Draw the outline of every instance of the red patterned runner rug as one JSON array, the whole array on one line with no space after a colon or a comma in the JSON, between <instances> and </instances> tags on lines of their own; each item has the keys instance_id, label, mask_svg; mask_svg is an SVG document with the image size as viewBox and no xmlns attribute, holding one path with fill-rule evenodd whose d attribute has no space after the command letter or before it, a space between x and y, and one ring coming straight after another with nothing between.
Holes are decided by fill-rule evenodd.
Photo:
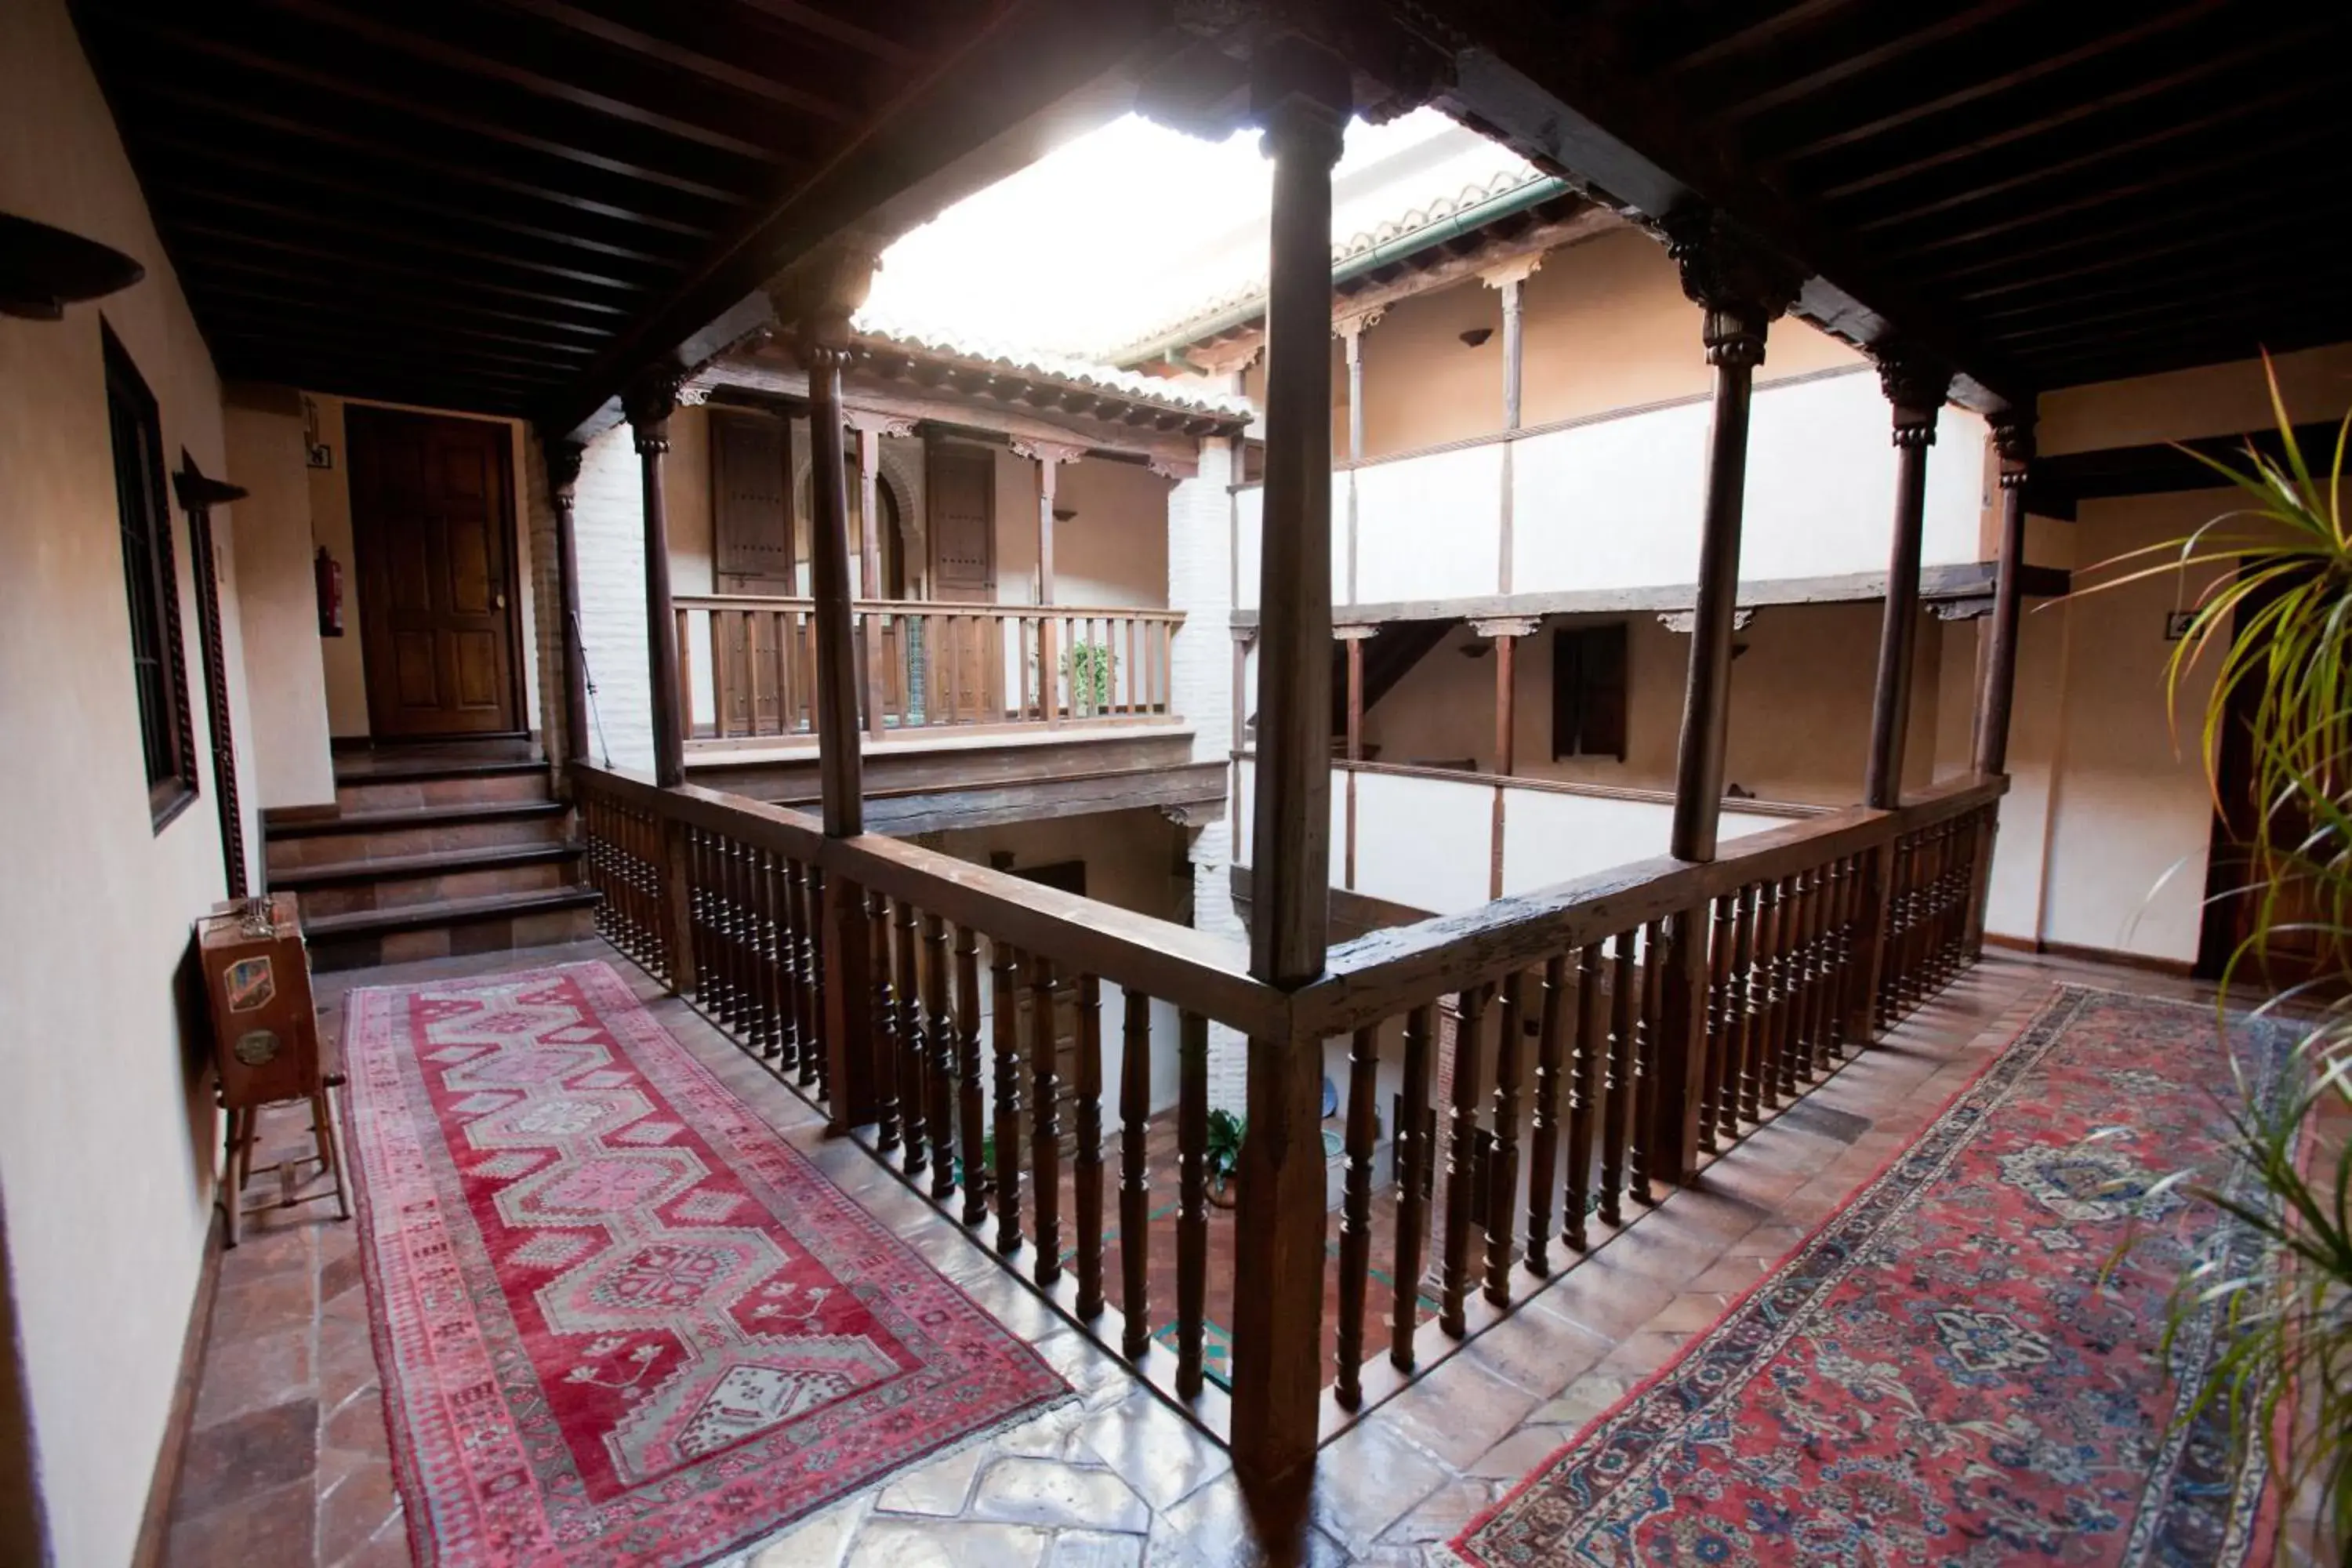
<instances>
[{"instance_id":1,"label":"red patterned runner rug","mask_svg":"<svg viewBox=\"0 0 2352 1568\"><path fill-rule=\"evenodd\" d=\"M2214 1094L2231 1082L2213 1008L2067 986L1886 1169L1669 1365L1541 1466L1452 1543L1474 1565L1674 1563L1937 1564L2011 1563L2232 1565L2266 1559L2276 1518L2258 1455L2234 1455L2218 1416L2178 1423L2210 1373L2214 1324L2200 1322L2177 1342L2169 1373L2158 1359L2170 1284L2187 1261L2220 1248L2252 1259L2245 1230L2157 1181L2184 1164L2221 1173L2222 1116ZM2231 1040L2252 1081L2274 1082L2292 1041L2284 1027L2242 1021ZM2143 1242L2115 1261L2136 1220Z\"/></svg>"},{"instance_id":2,"label":"red patterned runner rug","mask_svg":"<svg viewBox=\"0 0 2352 1568\"><path fill-rule=\"evenodd\" d=\"M609 966L593 963L352 993L344 1045L363 1257L394 1459L416 1559L423 1565L694 1564L746 1544L906 1465L1056 1402L1069 1391L1054 1371L842 1194L668 1036Z\"/></svg>"}]
</instances>

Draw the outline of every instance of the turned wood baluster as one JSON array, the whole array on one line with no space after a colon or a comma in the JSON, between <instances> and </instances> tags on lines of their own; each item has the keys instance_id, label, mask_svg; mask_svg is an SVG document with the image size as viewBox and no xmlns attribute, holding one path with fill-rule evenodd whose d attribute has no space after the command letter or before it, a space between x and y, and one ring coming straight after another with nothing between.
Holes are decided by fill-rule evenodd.
<instances>
[{"instance_id":1,"label":"turned wood baluster","mask_svg":"<svg viewBox=\"0 0 2352 1568\"><path fill-rule=\"evenodd\" d=\"M1607 1047L1602 1011L1602 946L1597 942L1580 947L1577 955L1576 1026L1570 1081L1569 1134L1562 1238L1567 1247L1581 1254L1588 1247L1588 1215L1591 1207L1591 1184L1595 1121L1603 1109L1601 1077Z\"/></svg>"},{"instance_id":2,"label":"turned wood baluster","mask_svg":"<svg viewBox=\"0 0 2352 1568\"><path fill-rule=\"evenodd\" d=\"M1635 1001L1639 989L1634 931L1624 931L1614 936L1611 988L1611 1022L1606 1077L1601 1110L1601 1147L1600 1218L1612 1226L1622 1224L1621 1200L1624 1182L1627 1131L1632 1111Z\"/></svg>"},{"instance_id":3,"label":"turned wood baluster","mask_svg":"<svg viewBox=\"0 0 2352 1568\"><path fill-rule=\"evenodd\" d=\"M943 1205L954 1195L957 1162L953 1141L957 1035L950 1011L946 924L940 917L926 911L921 915L923 1036L927 1055L928 1109L926 1121L932 1148L930 1197ZM977 1150L968 1145L962 1152L964 1164L971 1165Z\"/></svg>"},{"instance_id":4,"label":"turned wood baluster","mask_svg":"<svg viewBox=\"0 0 2352 1568\"><path fill-rule=\"evenodd\" d=\"M1733 1034L1732 1007L1735 937L1734 928L1738 900L1737 892L1714 899L1700 1120L1700 1147L1704 1152L1717 1152L1731 1141L1725 1129L1732 1089L1732 1079L1727 1071Z\"/></svg>"},{"instance_id":5,"label":"turned wood baluster","mask_svg":"<svg viewBox=\"0 0 2352 1568\"><path fill-rule=\"evenodd\" d=\"M901 1142L898 1064L902 1058L896 1036L895 1011L892 1005L888 903L885 896L868 889L865 895L868 924L871 979L869 1004L871 1013L877 1121L877 1151L886 1152L899 1149Z\"/></svg>"},{"instance_id":6,"label":"turned wood baluster","mask_svg":"<svg viewBox=\"0 0 2352 1568\"><path fill-rule=\"evenodd\" d=\"M1494 1141L1486 1194L1486 1254L1485 1292L1490 1303L1507 1310L1520 1157L1518 1142L1522 1067L1526 1029L1525 973L1514 972L1504 981L1498 1026L1496 1078L1492 1113Z\"/></svg>"},{"instance_id":7,"label":"turned wood baluster","mask_svg":"<svg viewBox=\"0 0 2352 1568\"><path fill-rule=\"evenodd\" d=\"M1837 902L1841 893L1834 861L1817 868L1815 874L1817 904L1810 971L1809 1015L1814 1073L1824 1077L1838 1065L1832 1046L1836 969L1834 961L1837 932Z\"/></svg>"},{"instance_id":8,"label":"turned wood baluster","mask_svg":"<svg viewBox=\"0 0 2352 1568\"><path fill-rule=\"evenodd\" d=\"M926 1046L922 1025L917 912L912 903L901 899L894 900L896 951L877 946L877 968L895 957L893 1024L898 1059L905 1153L903 1170L909 1176L921 1174L928 1169L930 1141L929 1077Z\"/></svg>"},{"instance_id":9,"label":"turned wood baluster","mask_svg":"<svg viewBox=\"0 0 2352 1568\"><path fill-rule=\"evenodd\" d=\"M1810 1044L1805 1032L1808 996L1807 977L1813 901L1812 879L1810 873L1801 873L1789 879L1792 900L1788 957L1785 963L1783 1040L1781 1088L1785 1097L1793 1104L1810 1078Z\"/></svg>"},{"instance_id":10,"label":"turned wood baluster","mask_svg":"<svg viewBox=\"0 0 2352 1568\"><path fill-rule=\"evenodd\" d=\"M1629 1141L1629 1191L1636 1202L1647 1205L1655 1201L1652 1187L1654 1152L1652 1142L1656 1124L1655 1104L1662 1043L1661 990L1664 966L1664 925L1655 921L1647 928L1641 948L1641 986L1633 1068L1633 1121Z\"/></svg>"},{"instance_id":11,"label":"turned wood baluster","mask_svg":"<svg viewBox=\"0 0 2352 1568\"><path fill-rule=\"evenodd\" d=\"M1022 1247L1019 1191L1020 1171L1022 1080L1019 1044L1021 954L1001 940L993 940L992 959L994 1184L998 1220L996 1247L1001 1255L1013 1256Z\"/></svg>"},{"instance_id":12,"label":"turned wood baluster","mask_svg":"<svg viewBox=\"0 0 2352 1568\"><path fill-rule=\"evenodd\" d=\"M1465 1312L1470 1274L1470 1234L1473 1219L1476 1119L1479 1092L1479 1066L1485 1016L1493 988L1481 984L1459 994L1452 1084L1452 1112L1446 1148L1445 1226L1442 1249L1441 1329L1457 1340L1467 1335Z\"/></svg>"},{"instance_id":13,"label":"turned wood baluster","mask_svg":"<svg viewBox=\"0 0 2352 1568\"><path fill-rule=\"evenodd\" d=\"M1751 884L1738 890L1731 992L1727 1003L1730 1013L1727 1071L1726 1136L1737 1138L1740 1121L1754 1122L1760 1117L1760 1091L1758 1058L1756 981L1760 943L1760 895L1759 886Z\"/></svg>"},{"instance_id":14,"label":"turned wood baluster","mask_svg":"<svg viewBox=\"0 0 2352 1568\"><path fill-rule=\"evenodd\" d=\"M1339 1240L1335 1399L1342 1409L1355 1410L1361 1405L1361 1363L1364 1358L1365 1316L1370 1258L1371 1170L1377 1114L1378 1026L1355 1030L1351 1042L1346 1131L1346 1164Z\"/></svg>"},{"instance_id":15,"label":"turned wood baluster","mask_svg":"<svg viewBox=\"0 0 2352 1568\"><path fill-rule=\"evenodd\" d=\"M1542 978L1541 1014L1538 1042L1528 1180L1528 1220L1525 1234L1528 1268L1538 1277L1550 1273L1549 1252L1555 1199L1559 1189L1559 1117L1568 1026L1567 958L1557 954L1547 961Z\"/></svg>"},{"instance_id":16,"label":"turned wood baluster","mask_svg":"<svg viewBox=\"0 0 2352 1568\"><path fill-rule=\"evenodd\" d=\"M1783 960L1792 912L1787 879L1762 883L1759 899L1760 936L1756 986L1758 1011L1756 1018L1758 1072L1762 1109L1777 1111L1780 1102L1780 1028L1784 979Z\"/></svg>"},{"instance_id":17,"label":"turned wood baluster","mask_svg":"<svg viewBox=\"0 0 2352 1568\"><path fill-rule=\"evenodd\" d=\"M1433 1169L1430 1109L1433 1009L1425 1005L1410 1011L1405 1023L1399 1117L1391 1147L1398 1196L1395 1268L1392 1283L1391 1361L1399 1370L1412 1370L1427 1216L1427 1191Z\"/></svg>"},{"instance_id":18,"label":"turned wood baluster","mask_svg":"<svg viewBox=\"0 0 2352 1568\"><path fill-rule=\"evenodd\" d=\"M751 959L760 1055L773 1060L782 1052L782 1031L779 1024L781 984L777 961L777 925L774 908L772 852L753 846L747 856L747 872L751 896Z\"/></svg>"},{"instance_id":19,"label":"turned wood baluster","mask_svg":"<svg viewBox=\"0 0 2352 1568\"><path fill-rule=\"evenodd\" d=\"M1208 1227L1206 1158L1208 1104L1208 1024L1204 1016L1187 1011L1180 1019L1179 1194L1177 1226L1178 1365L1175 1383L1180 1396L1191 1401L1202 1392Z\"/></svg>"},{"instance_id":20,"label":"turned wood baluster","mask_svg":"<svg viewBox=\"0 0 2352 1568\"><path fill-rule=\"evenodd\" d=\"M772 862L775 927L775 960L780 984L778 1026L779 1036L778 1073L787 1079L797 1077L803 1065L802 976L800 966L800 867L787 856L779 852Z\"/></svg>"},{"instance_id":21,"label":"turned wood baluster","mask_svg":"<svg viewBox=\"0 0 2352 1568\"><path fill-rule=\"evenodd\" d=\"M1150 998L1137 989L1124 991L1120 1101L1121 1152L1119 1199L1119 1234L1122 1271L1123 1352L1131 1360L1140 1360L1149 1351L1151 1331L1149 1300L1150 1193L1147 1159L1150 1092Z\"/></svg>"},{"instance_id":22,"label":"turned wood baluster","mask_svg":"<svg viewBox=\"0 0 2352 1568\"><path fill-rule=\"evenodd\" d=\"M980 1226L986 1217L985 1191L989 1179L983 1158L985 1134L976 931L967 924L957 926L954 940L954 1037L960 1123L959 1142L961 1155L962 1221L966 1226Z\"/></svg>"},{"instance_id":23,"label":"turned wood baluster","mask_svg":"<svg viewBox=\"0 0 2352 1568\"><path fill-rule=\"evenodd\" d=\"M800 1026L802 1044L801 1083L829 1104L831 1097L830 1063L821 1035L820 1022L825 1016L826 998L821 918L824 906L824 879L822 870L804 862L796 868L796 912L800 925L801 1004Z\"/></svg>"},{"instance_id":24,"label":"turned wood baluster","mask_svg":"<svg viewBox=\"0 0 2352 1568\"><path fill-rule=\"evenodd\" d=\"M1039 1287L1052 1286L1061 1276L1058 1096L1058 1076L1055 1069L1055 1014L1054 965L1049 958L1031 953L1029 1047L1032 1051L1033 1089L1031 1099L1032 1155L1032 1202L1034 1212L1034 1237L1036 1247L1033 1275Z\"/></svg>"},{"instance_id":25,"label":"turned wood baluster","mask_svg":"<svg viewBox=\"0 0 2352 1568\"><path fill-rule=\"evenodd\" d=\"M1850 856L1835 861L1832 871L1832 926L1827 960L1831 969L1827 1005L1827 1028L1833 1059L1843 1059L1852 1043L1847 1037L1856 965L1854 962L1855 926L1860 906L1860 862Z\"/></svg>"},{"instance_id":26,"label":"turned wood baluster","mask_svg":"<svg viewBox=\"0 0 2352 1568\"><path fill-rule=\"evenodd\" d=\"M695 958L696 1002L723 1026L723 1000L710 930L712 918L709 868L709 844L706 831L690 826L685 829L688 877L688 896L689 943Z\"/></svg>"},{"instance_id":27,"label":"turned wood baluster","mask_svg":"<svg viewBox=\"0 0 2352 1568\"><path fill-rule=\"evenodd\" d=\"M721 1011L729 1030L743 1042L748 1035L748 1013L742 971L743 911L740 896L740 847L725 836L713 836L712 864Z\"/></svg>"},{"instance_id":28,"label":"turned wood baluster","mask_svg":"<svg viewBox=\"0 0 2352 1568\"><path fill-rule=\"evenodd\" d=\"M1074 1164L1075 1223L1077 1230L1078 1316L1083 1321L1098 1318L1104 1308L1104 1189L1101 1122L1102 1068L1100 981L1095 974L1082 973L1077 983L1078 1027L1076 1058L1076 1146Z\"/></svg>"}]
</instances>

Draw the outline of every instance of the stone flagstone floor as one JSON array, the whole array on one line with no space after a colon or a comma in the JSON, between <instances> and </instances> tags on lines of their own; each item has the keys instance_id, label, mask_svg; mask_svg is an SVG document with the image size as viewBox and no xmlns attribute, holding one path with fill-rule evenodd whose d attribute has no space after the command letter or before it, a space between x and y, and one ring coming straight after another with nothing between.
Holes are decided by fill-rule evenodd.
<instances>
[{"instance_id":1,"label":"stone flagstone floor","mask_svg":"<svg viewBox=\"0 0 2352 1568\"><path fill-rule=\"evenodd\" d=\"M1080 1398L947 1457L908 1469L730 1560L731 1568L1207 1568L1272 1562L1416 1565L1450 1563L1442 1543L1576 1431L1654 1371L1868 1179L2011 1036L2061 979L2182 997L2210 993L2157 976L1994 953L1904 1026L1580 1263L1324 1448L1303 1518L1268 1538L1253 1521L1223 1452L1009 1274L992 1254L848 1141L825 1141L818 1114L601 942L321 975L320 1025L335 1034L348 989L603 957L635 984L660 1021L843 1188L1063 1371ZM259 1209L278 1195L274 1178L258 1174L247 1194L247 1241L226 1257L166 1555L170 1568L377 1568L411 1560L391 1472L352 1226L333 1221L331 1202ZM292 1107L267 1114L257 1167L309 1147L307 1113Z\"/></svg>"}]
</instances>

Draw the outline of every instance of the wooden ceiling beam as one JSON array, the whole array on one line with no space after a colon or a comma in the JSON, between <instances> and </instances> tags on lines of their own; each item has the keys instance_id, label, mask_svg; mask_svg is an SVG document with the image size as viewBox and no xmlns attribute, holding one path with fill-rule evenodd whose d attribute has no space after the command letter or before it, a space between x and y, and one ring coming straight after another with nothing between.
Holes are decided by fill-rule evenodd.
<instances>
[{"instance_id":1,"label":"wooden ceiling beam","mask_svg":"<svg viewBox=\"0 0 2352 1568\"><path fill-rule=\"evenodd\" d=\"M502 285L475 278L459 278L428 269L404 266L363 254L331 250L290 240L274 239L211 224L176 225L179 235L232 251L255 250L303 258L332 267L443 284L455 295L480 294L551 305L565 310L610 317L616 330L630 312L622 305Z\"/></svg>"},{"instance_id":2,"label":"wooden ceiling beam","mask_svg":"<svg viewBox=\"0 0 2352 1568\"><path fill-rule=\"evenodd\" d=\"M485 112L457 110L418 95L394 92L354 78L351 73L318 69L291 57L273 54L231 42L227 38L151 21L141 25L141 37L173 50L242 70L269 80L286 82L475 138L528 151L635 183L697 197L723 208L744 205L743 195L709 178L698 178L513 125ZM110 16L120 17L119 0L100 0Z\"/></svg>"},{"instance_id":3,"label":"wooden ceiling beam","mask_svg":"<svg viewBox=\"0 0 2352 1568\"><path fill-rule=\"evenodd\" d=\"M558 342L565 334L583 342L601 342L612 336L613 324L573 321L545 313L511 310L452 297L450 291L425 287L407 289L376 280L325 275L320 268L275 264L264 259L184 250L175 265L194 294L205 294L218 289L247 291L263 299L315 300L322 302L366 305L386 321L418 315L456 316L517 325Z\"/></svg>"},{"instance_id":4,"label":"wooden ceiling beam","mask_svg":"<svg viewBox=\"0 0 2352 1568\"><path fill-rule=\"evenodd\" d=\"M263 144L283 149L289 144L327 147L391 167L411 170L437 182L473 186L603 220L695 243L708 241L716 231L709 222L689 222L636 203L614 202L593 195L576 182L562 184L521 177L487 166L481 159L467 162L420 154L414 146L341 130L316 120L275 113L251 101L197 90L184 83L158 80L133 71L124 73L141 95L251 128L264 135ZM184 119L175 116L166 122L185 126ZM127 118L136 121L141 113L134 109Z\"/></svg>"},{"instance_id":5,"label":"wooden ceiling beam","mask_svg":"<svg viewBox=\"0 0 2352 1568\"><path fill-rule=\"evenodd\" d=\"M545 20L551 21L614 47L688 74L709 83L839 125L849 125L871 106L845 102L832 95L814 91L781 73L761 69L757 56L769 52L753 49L740 32L717 49L698 48L646 29L628 25L567 0L504 0L505 4ZM702 6L704 22L722 13L720 7ZM819 73L803 72L803 80Z\"/></svg>"},{"instance_id":6,"label":"wooden ceiling beam","mask_svg":"<svg viewBox=\"0 0 2352 1568\"><path fill-rule=\"evenodd\" d=\"M207 282L201 290L207 319L263 324L272 321L292 320L345 325L379 332L390 330L383 317L351 304L273 292L264 289ZM446 317L429 322L403 321L395 330L412 341L431 342L444 337L471 342L495 343L530 351L537 363L590 358L594 351L593 344L567 342L471 325Z\"/></svg>"}]
</instances>

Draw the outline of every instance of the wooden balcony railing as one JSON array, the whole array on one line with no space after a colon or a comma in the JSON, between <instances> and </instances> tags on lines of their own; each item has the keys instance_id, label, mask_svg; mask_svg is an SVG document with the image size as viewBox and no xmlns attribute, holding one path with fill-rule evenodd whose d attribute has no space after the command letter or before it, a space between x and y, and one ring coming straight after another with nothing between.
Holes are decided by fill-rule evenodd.
<instances>
[{"instance_id":1,"label":"wooden balcony railing","mask_svg":"<svg viewBox=\"0 0 2352 1568\"><path fill-rule=\"evenodd\" d=\"M1326 977L1287 994L1253 979L1238 947L879 836L826 839L813 818L727 795L574 766L603 930L784 1079L850 1125L916 1190L984 1237L1062 1312L1118 1352L1252 1471L1298 1460L1607 1239L1666 1182L1735 1142L1948 983L1975 956L2000 778L1948 783L1893 813L1853 808L1732 839L1711 864L1655 859L1361 939L1332 952ZM1235 1215L1212 1211L1206 1176L1212 1026L1247 1039L1250 1116ZM1328 1259L1320 1092L1325 1041L1348 1041L1337 1257ZM1398 1223L1375 1270L1373 1215L1382 1060L1400 1062L1391 1167ZM1173 1058L1173 1174L1152 1170L1151 1064ZM1210 1371L1212 1292L1229 1302L1230 1397ZM1150 1250L1173 1245L1175 1301L1150 1299ZM1232 1225L1235 1279L1210 1279L1211 1227ZM1116 1229L1106 1226L1107 1116L1118 1133ZM1106 1051L1116 1051L1122 1092L1105 1107ZM1395 1281L1384 1323L1371 1308L1373 1281ZM1105 987L1121 995L1106 1024Z\"/></svg>"},{"instance_id":2,"label":"wooden balcony railing","mask_svg":"<svg viewBox=\"0 0 2352 1568\"><path fill-rule=\"evenodd\" d=\"M1183 612L1147 608L865 601L854 606L863 726L872 737L913 731L1054 728L1166 721L1173 717L1170 651ZM814 602L803 598L691 596L673 600L681 651L679 707L689 743L814 738L816 680Z\"/></svg>"}]
</instances>

